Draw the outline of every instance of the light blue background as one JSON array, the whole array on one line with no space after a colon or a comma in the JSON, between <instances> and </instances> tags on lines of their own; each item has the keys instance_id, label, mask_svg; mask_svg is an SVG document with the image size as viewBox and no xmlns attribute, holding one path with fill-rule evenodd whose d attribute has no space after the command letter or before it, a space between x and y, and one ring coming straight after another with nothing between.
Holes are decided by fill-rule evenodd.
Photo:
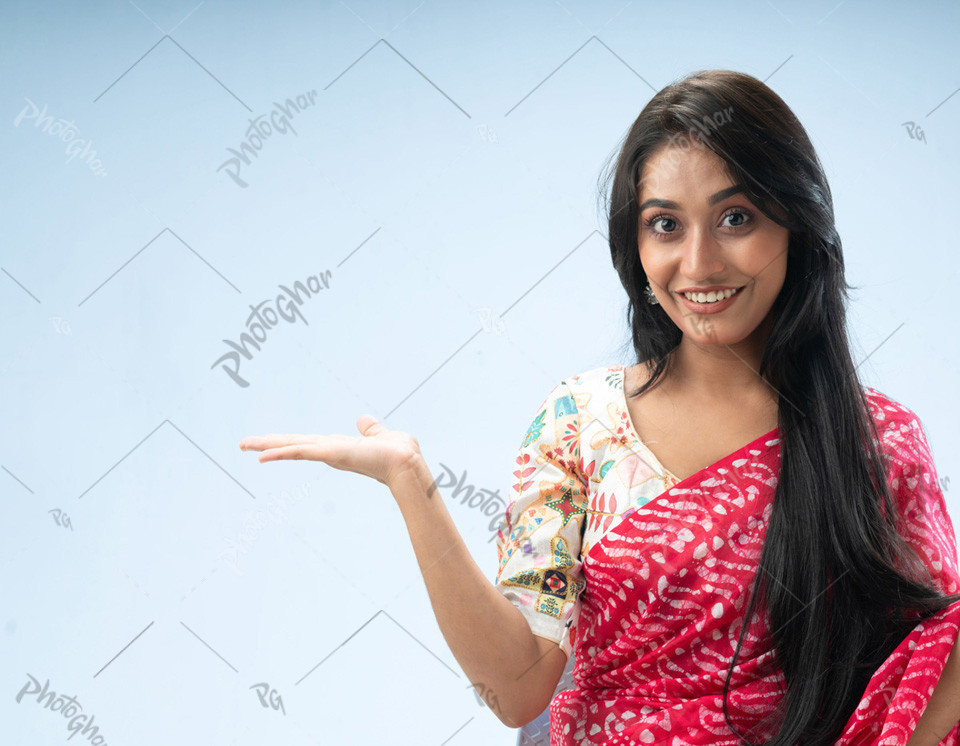
<instances>
[{"instance_id":1,"label":"light blue background","mask_svg":"<svg viewBox=\"0 0 960 746\"><path fill-rule=\"evenodd\" d=\"M435 475L447 466L473 484L509 498L515 454L539 403L561 379L603 364L630 363L624 294L611 264L596 189L601 167L654 91L692 70L719 67L749 72L777 90L807 127L830 178L850 282L859 287L850 311L852 337L863 380L916 411L926 430L955 525L960 471L956 291L960 100L956 72L957 3L784 2L655 4L636 2L215 2L3 2L0 16L4 236L0 249L2 459L0 713L6 743L62 743L67 719L17 695L31 675L79 701L109 744L297 744L320 743L513 744L518 736L478 703L439 630L399 511L384 485L315 462L262 464L237 448L241 437L271 432L356 433L355 420L364 411L417 437ZM251 307L328 270L331 286L305 302L296 323L280 322L240 372L250 386L240 387L214 363L242 333ZM316 101L290 120L297 133L272 134L242 173L245 189L217 169L244 138L250 119L311 90ZM474 558L492 581L498 564L488 517L449 498L447 504ZM30 113L32 106L72 126L97 152L95 170ZM280 694L285 712L262 706L252 687L264 681ZM230 547L246 531L245 552L230 560ZM910 137L905 121L921 126L926 140Z\"/></svg>"}]
</instances>

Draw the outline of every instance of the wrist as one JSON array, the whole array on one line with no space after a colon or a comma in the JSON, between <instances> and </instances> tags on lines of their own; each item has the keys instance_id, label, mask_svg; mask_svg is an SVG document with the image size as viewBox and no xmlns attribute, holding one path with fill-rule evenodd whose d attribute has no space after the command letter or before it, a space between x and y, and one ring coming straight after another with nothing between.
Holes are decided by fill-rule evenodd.
<instances>
[{"instance_id":1,"label":"wrist","mask_svg":"<svg viewBox=\"0 0 960 746\"><path fill-rule=\"evenodd\" d=\"M391 475L387 484L393 495L398 500L417 497L431 499L439 494L435 479L431 473L422 455L418 452L410 455L396 471Z\"/></svg>"}]
</instances>

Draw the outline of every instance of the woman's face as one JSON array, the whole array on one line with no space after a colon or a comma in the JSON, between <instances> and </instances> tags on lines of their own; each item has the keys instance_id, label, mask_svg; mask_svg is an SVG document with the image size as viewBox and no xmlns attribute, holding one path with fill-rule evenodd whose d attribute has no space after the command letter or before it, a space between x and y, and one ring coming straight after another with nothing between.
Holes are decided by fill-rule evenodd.
<instances>
[{"instance_id":1,"label":"woman's face","mask_svg":"<svg viewBox=\"0 0 960 746\"><path fill-rule=\"evenodd\" d=\"M660 304L687 339L701 344L736 345L745 341L762 345L762 325L783 285L786 271L789 231L766 217L733 183L721 158L705 147L679 147L667 145L654 152L645 165L638 191L640 210L638 225L638 246L641 265ZM730 299L709 303L714 297L686 299L682 291L709 292L737 289Z\"/></svg>"}]
</instances>

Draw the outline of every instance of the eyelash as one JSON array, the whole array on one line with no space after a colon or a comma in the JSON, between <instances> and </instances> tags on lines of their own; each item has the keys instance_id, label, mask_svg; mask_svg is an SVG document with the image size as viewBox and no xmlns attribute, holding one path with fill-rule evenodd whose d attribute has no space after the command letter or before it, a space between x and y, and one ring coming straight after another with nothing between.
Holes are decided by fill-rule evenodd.
<instances>
[{"instance_id":1,"label":"eyelash","mask_svg":"<svg viewBox=\"0 0 960 746\"><path fill-rule=\"evenodd\" d=\"M750 211L742 208L732 208L729 212L725 213L721 219L724 220L731 215L738 214L744 215L748 221L737 226L729 226L735 231L746 227L753 221L754 217ZM644 226L650 229L653 224L662 219L667 219L676 222L674 218L668 214L664 213L659 213L643 221ZM676 231L664 232L652 230L649 232L655 236L668 236Z\"/></svg>"}]
</instances>

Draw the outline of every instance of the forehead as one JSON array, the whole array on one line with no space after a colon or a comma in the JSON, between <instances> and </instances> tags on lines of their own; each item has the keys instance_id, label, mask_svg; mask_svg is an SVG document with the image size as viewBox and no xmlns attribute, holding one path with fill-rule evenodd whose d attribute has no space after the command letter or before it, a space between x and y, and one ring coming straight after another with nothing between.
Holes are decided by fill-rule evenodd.
<instances>
[{"instance_id":1,"label":"forehead","mask_svg":"<svg viewBox=\"0 0 960 746\"><path fill-rule=\"evenodd\" d=\"M649 197L675 197L683 193L702 193L713 194L717 190L734 183L725 161L704 146L677 146L665 145L654 151L646 161L637 184L637 197L640 202Z\"/></svg>"}]
</instances>

